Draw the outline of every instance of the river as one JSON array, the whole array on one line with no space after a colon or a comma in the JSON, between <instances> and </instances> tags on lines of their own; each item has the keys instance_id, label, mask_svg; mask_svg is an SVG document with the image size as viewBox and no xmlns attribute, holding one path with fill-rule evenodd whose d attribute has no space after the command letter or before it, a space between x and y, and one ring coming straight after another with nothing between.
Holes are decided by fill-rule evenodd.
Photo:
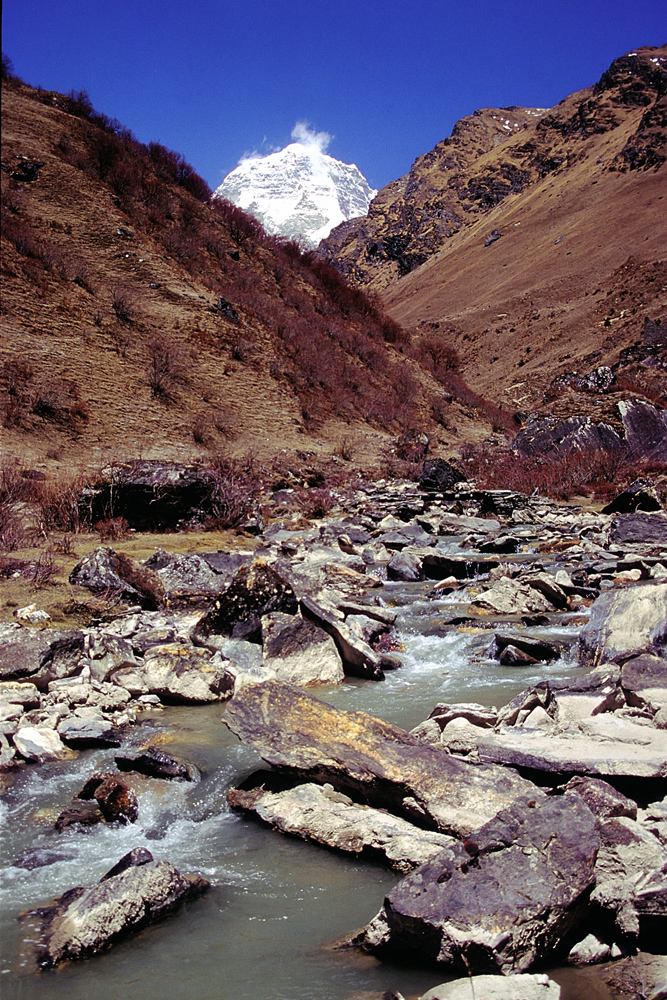
<instances>
[{"instance_id":1,"label":"river","mask_svg":"<svg viewBox=\"0 0 667 1000\"><path fill-rule=\"evenodd\" d=\"M132 743L155 739L176 756L196 763L205 777L197 784L145 780L139 791L140 813L136 825L70 828L59 834L53 830L54 819L93 771L114 769L113 750L82 752L74 762L24 768L13 781L1 806L2 996L9 1000L300 1000L369 1000L393 989L412 999L447 978L442 972L394 965L334 945L376 914L384 895L401 876L376 864L362 863L280 834L228 809L225 791L261 765L261 760L222 725L224 703L193 707L173 707L147 714L131 734ZM349 681L338 688L319 689L318 696L341 708L366 710L408 730L427 717L437 702L476 701L500 706L543 675L564 676L577 671L574 661L562 660L532 668L507 668L483 655L493 635L479 630L457 631L443 624L456 599L426 600L427 585L388 584L382 597L400 613L397 621L404 647L404 665L383 682ZM213 883L210 892L169 919L151 927L102 956L35 975L17 917L20 911L41 905L73 886L93 884L129 849L142 846L186 872L200 872ZM574 640L579 627L566 625L543 634ZM576 976L562 997L579 997ZM585 995L605 997L590 984Z\"/></svg>"}]
</instances>

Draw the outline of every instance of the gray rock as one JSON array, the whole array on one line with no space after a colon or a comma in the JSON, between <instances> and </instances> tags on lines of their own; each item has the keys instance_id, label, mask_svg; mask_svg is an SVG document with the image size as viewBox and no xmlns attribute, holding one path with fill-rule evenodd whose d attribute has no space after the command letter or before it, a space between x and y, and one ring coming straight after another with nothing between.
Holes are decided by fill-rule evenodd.
<instances>
[{"instance_id":1,"label":"gray rock","mask_svg":"<svg viewBox=\"0 0 667 1000\"><path fill-rule=\"evenodd\" d=\"M53 644L75 633L45 628L35 628L25 627L16 623L0 623L0 681L29 680L39 673L44 662L51 658ZM46 688L45 682L39 686Z\"/></svg>"},{"instance_id":2,"label":"gray rock","mask_svg":"<svg viewBox=\"0 0 667 1000\"><path fill-rule=\"evenodd\" d=\"M619 663L644 653L659 654L667 642L667 583L644 583L618 590L609 591L601 595L592 606L589 623L581 630L579 644L580 657L583 663L593 666L606 662Z\"/></svg>"},{"instance_id":3,"label":"gray rock","mask_svg":"<svg viewBox=\"0 0 667 1000\"><path fill-rule=\"evenodd\" d=\"M437 986L421 996L418 1000L560 1000L560 986L544 974L519 974L500 977L491 975L473 976L464 979L460 979Z\"/></svg>"},{"instance_id":4,"label":"gray rock","mask_svg":"<svg viewBox=\"0 0 667 1000\"><path fill-rule=\"evenodd\" d=\"M501 812L453 851L453 860L446 852L406 877L386 896L382 911L356 941L370 950L390 950L394 956L403 952L473 973L494 971L506 974L525 971L537 962L551 956L560 943L587 919L589 892L595 881L595 864L600 842L595 818L581 799L525 797Z\"/></svg>"},{"instance_id":5,"label":"gray rock","mask_svg":"<svg viewBox=\"0 0 667 1000\"><path fill-rule=\"evenodd\" d=\"M600 963L608 960L614 957L620 957L621 951L616 947L616 955L612 955L612 947L607 943L602 941L593 934L589 934L581 941L576 944L570 951L568 955L568 963L576 965L587 965Z\"/></svg>"},{"instance_id":6,"label":"gray rock","mask_svg":"<svg viewBox=\"0 0 667 1000\"><path fill-rule=\"evenodd\" d=\"M139 665L130 642L116 636L93 634L89 636L88 651L90 675L92 679L103 682L111 678L115 671L121 669L129 669L134 670Z\"/></svg>"},{"instance_id":7,"label":"gray rock","mask_svg":"<svg viewBox=\"0 0 667 1000\"><path fill-rule=\"evenodd\" d=\"M638 510L645 511L663 510L654 482L645 478L639 478L619 494L602 509L603 514L630 513Z\"/></svg>"},{"instance_id":8,"label":"gray rock","mask_svg":"<svg viewBox=\"0 0 667 1000\"><path fill-rule=\"evenodd\" d=\"M230 702L223 717L224 723L243 740L255 748L266 761L281 770L298 773L305 780L331 784L374 806L385 808L412 821L464 837L509 803L531 790L539 797L540 792L508 769L477 766L443 753L395 726L360 712L344 712L327 705L301 689L270 681L263 684L245 687Z\"/></svg>"},{"instance_id":9,"label":"gray rock","mask_svg":"<svg viewBox=\"0 0 667 1000\"><path fill-rule=\"evenodd\" d=\"M625 431L627 445L634 459L648 458L656 462L667 462L667 411L658 409L650 403L634 399L621 401L618 405Z\"/></svg>"},{"instance_id":10,"label":"gray rock","mask_svg":"<svg viewBox=\"0 0 667 1000\"><path fill-rule=\"evenodd\" d=\"M117 728L103 718L97 719L83 719L69 716L58 725L57 730L61 738L68 746L78 749L86 749L96 747L119 747L121 742L120 734Z\"/></svg>"},{"instance_id":11,"label":"gray rock","mask_svg":"<svg viewBox=\"0 0 667 1000\"><path fill-rule=\"evenodd\" d=\"M621 685L624 691L628 704L637 707L651 706L657 708L667 705L667 659L646 654L624 662L621 674Z\"/></svg>"},{"instance_id":12,"label":"gray rock","mask_svg":"<svg viewBox=\"0 0 667 1000\"><path fill-rule=\"evenodd\" d=\"M381 665L381 659L370 646L356 635L345 622L339 619L334 610L330 610L321 603L308 598L303 598L300 603L302 614L305 619L314 623L332 637L340 655L345 673L373 680L384 680L384 675Z\"/></svg>"},{"instance_id":13,"label":"gray rock","mask_svg":"<svg viewBox=\"0 0 667 1000\"><path fill-rule=\"evenodd\" d=\"M394 869L406 873L442 851L453 847L457 842L445 834L424 830L385 811L358 804L344 794L334 791L331 785L304 783L283 791L276 792L268 791L262 786L247 790L233 789L226 796L232 807L253 813L266 823L280 830L341 851L382 858Z\"/></svg>"},{"instance_id":14,"label":"gray rock","mask_svg":"<svg viewBox=\"0 0 667 1000\"><path fill-rule=\"evenodd\" d=\"M394 554L387 565L387 575L390 580L417 581L424 579L422 568L421 559L413 552L400 551Z\"/></svg>"},{"instance_id":15,"label":"gray rock","mask_svg":"<svg viewBox=\"0 0 667 1000\"><path fill-rule=\"evenodd\" d=\"M50 761L70 759L77 755L64 744L55 730L50 728L25 726L15 733L13 739L14 745L21 756L26 760L37 763L43 763Z\"/></svg>"},{"instance_id":16,"label":"gray rock","mask_svg":"<svg viewBox=\"0 0 667 1000\"><path fill-rule=\"evenodd\" d=\"M66 960L75 960L97 953L129 933L135 933L142 927L174 911L184 900L196 897L208 888L209 883L201 877L190 878L182 875L170 862L152 860L138 866L132 866L88 889L78 888L65 893L53 906L29 912L23 919L36 926L38 937L42 939L37 951L38 964L44 968L53 967Z\"/></svg>"},{"instance_id":17,"label":"gray rock","mask_svg":"<svg viewBox=\"0 0 667 1000\"><path fill-rule=\"evenodd\" d=\"M279 680L299 686L308 686L320 684L338 685L344 680L343 664L332 637L311 621L306 621L300 616L290 616L275 612L262 618L264 666Z\"/></svg>"},{"instance_id":18,"label":"gray rock","mask_svg":"<svg viewBox=\"0 0 667 1000\"><path fill-rule=\"evenodd\" d=\"M32 709L40 706L41 702L41 695L36 686L32 682L10 681L0 681L0 703L7 704L19 705L26 709Z\"/></svg>"},{"instance_id":19,"label":"gray rock","mask_svg":"<svg viewBox=\"0 0 667 1000\"><path fill-rule=\"evenodd\" d=\"M199 606L208 602L219 594L231 581L234 571L241 565L250 561L249 556L242 561L236 560L229 564L228 572L219 572L205 555L193 554L169 553L159 548L144 564L156 573L162 582L166 600L171 607Z\"/></svg>"},{"instance_id":20,"label":"gray rock","mask_svg":"<svg viewBox=\"0 0 667 1000\"><path fill-rule=\"evenodd\" d=\"M233 688L233 679L226 671L223 663L214 662L209 651L176 643L153 647L148 652L144 661L143 672L147 687L151 693L158 694L163 701L186 703L209 702L230 696Z\"/></svg>"},{"instance_id":21,"label":"gray rock","mask_svg":"<svg viewBox=\"0 0 667 1000\"><path fill-rule=\"evenodd\" d=\"M471 605L486 614L505 615L520 615L550 612L554 612L554 605L541 591L518 581L505 578L496 583L489 589L485 590L471 601Z\"/></svg>"},{"instance_id":22,"label":"gray rock","mask_svg":"<svg viewBox=\"0 0 667 1000\"><path fill-rule=\"evenodd\" d=\"M663 552L667 546L667 515L657 512L652 513L643 513L621 514L613 518L610 528L609 535L611 542L618 545L637 544L644 546L659 546Z\"/></svg>"},{"instance_id":23,"label":"gray rock","mask_svg":"<svg viewBox=\"0 0 667 1000\"><path fill-rule=\"evenodd\" d=\"M494 733L484 730L479 737L477 747L480 760L513 767L526 768L562 775L577 773L601 778L617 776L655 778L667 778L667 732L608 714L582 720L577 728L558 733L543 733L534 729L514 728Z\"/></svg>"}]
</instances>

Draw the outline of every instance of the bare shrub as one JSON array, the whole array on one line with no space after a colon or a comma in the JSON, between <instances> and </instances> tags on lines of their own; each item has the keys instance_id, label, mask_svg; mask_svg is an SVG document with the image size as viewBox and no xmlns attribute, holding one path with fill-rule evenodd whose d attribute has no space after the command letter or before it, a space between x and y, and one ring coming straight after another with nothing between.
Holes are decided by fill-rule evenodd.
<instances>
[{"instance_id":1,"label":"bare shrub","mask_svg":"<svg viewBox=\"0 0 667 1000\"><path fill-rule=\"evenodd\" d=\"M20 513L21 504L26 500L29 494L30 484L23 475L23 471L17 462L6 462L0 470L0 550L6 552L14 551L25 544L27 536L22 524Z\"/></svg>"},{"instance_id":2,"label":"bare shrub","mask_svg":"<svg viewBox=\"0 0 667 1000\"><path fill-rule=\"evenodd\" d=\"M171 400L174 389L178 383L185 380L185 361L182 349L161 338L157 338L148 343L149 361L147 372L147 379L153 396L167 401Z\"/></svg>"},{"instance_id":3,"label":"bare shrub","mask_svg":"<svg viewBox=\"0 0 667 1000\"><path fill-rule=\"evenodd\" d=\"M31 408L33 413L46 421L61 424L76 432L80 430L88 422L90 414L87 403L81 399L78 388L74 382L67 382L61 379L54 379L53 381L39 385L35 390L32 400Z\"/></svg>"},{"instance_id":4,"label":"bare shrub","mask_svg":"<svg viewBox=\"0 0 667 1000\"><path fill-rule=\"evenodd\" d=\"M123 516L105 518L97 522L93 525L93 529L98 533L102 541L123 539L127 536L129 529L129 523Z\"/></svg>"},{"instance_id":5,"label":"bare shrub","mask_svg":"<svg viewBox=\"0 0 667 1000\"><path fill-rule=\"evenodd\" d=\"M194 418L192 426L192 433L194 441L198 444L205 445L209 437L211 425L208 416L203 413L199 413Z\"/></svg>"},{"instance_id":6,"label":"bare shrub","mask_svg":"<svg viewBox=\"0 0 667 1000\"><path fill-rule=\"evenodd\" d=\"M246 456L245 460L232 458L223 452L214 458L209 468L211 480L210 507L212 512L208 524L209 528L218 529L237 527L254 514L256 507L256 501L263 485L261 476L251 456Z\"/></svg>"},{"instance_id":7,"label":"bare shrub","mask_svg":"<svg viewBox=\"0 0 667 1000\"><path fill-rule=\"evenodd\" d=\"M212 417L213 424L215 428L226 440L231 441L237 436L237 420L234 411L229 407L222 406L215 411Z\"/></svg>"},{"instance_id":8,"label":"bare shrub","mask_svg":"<svg viewBox=\"0 0 667 1000\"><path fill-rule=\"evenodd\" d=\"M43 532L54 530L76 534L90 529L91 524L85 501L84 491L87 485L86 479L77 478L67 481L42 484L37 499L37 506L40 528Z\"/></svg>"},{"instance_id":9,"label":"bare shrub","mask_svg":"<svg viewBox=\"0 0 667 1000\"><path fill-rule=\"evenodd\" d=\"M349 436L344 436L340 441L336 453L346 462L352 461L356 452L356 442Z\"/></svg>"},{"instance_id":10,"label":"bare shrub","mask_svg":"<svg viewBox=\"0 0 667 1000\"><path fill-rule=\"evenodd\" d=\"M3 405L3 423L5 427L17 427L22 424L30 410L31 397L30 386L33 379L33 370L28 363L20 359L9 359L3 364L1 373L5 386L7 397Z\"/></svg>"},{"instance_id":11,"label":"bare shrub","mask_svg":"<svg viewBox=\"0 0 667 1000\"><path fill-rule=\"evenodd\" d=\"M326 488L315 488L302 491L298 496L298 503L305 516L309 518L320 518L325 516L336 504L336 499L330 490Z\"/></svg>"},{"instance_id":12,"label":"bare shrub","mask_svg":"<svg viewBox=\"0 0 667 1000\"><path fill-rule=\"evenodd\" d=\"M57 566L52 547L49 547L41 553L36 561L31 566L27 577L32 581L34 589L39 589L45 586L51 582L54 575L58 572L59 567Z\"/></svg>"},{"instance_id":13,"label":"bare shrub","mask_svg":"<svg viewBox=\"0 0 667 1000\"><path fill-rule=\"evenodd\" d=\"M130 323L133 320L136 306L136 297L129 289L123 286L114 286L112 289L112 308L117 318L122 322Z\"/></svg>"}]
</instances>

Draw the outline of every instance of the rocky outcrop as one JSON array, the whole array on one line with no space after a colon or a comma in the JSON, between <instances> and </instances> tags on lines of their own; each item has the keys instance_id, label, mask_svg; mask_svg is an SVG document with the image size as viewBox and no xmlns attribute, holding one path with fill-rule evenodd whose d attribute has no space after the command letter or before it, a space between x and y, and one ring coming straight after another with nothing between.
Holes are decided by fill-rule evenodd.
<instances>
[{"instance_id":1,"label":"rocky outcrop","mask_svg":"<svg viewBox=\"0 0 667 1000\"><path fill-rule=\"evenodd\" d=\"M282 771L298 774L301 780L326 783L372 805L386 808L421 825L464 837L499 810L533 787L507 769L472 765L444 754L398 728L364 713L337 710L299 689L272 680L262 684L244 687L230 702L223 717L225 724L245 742L254 747L266 762Z\"/></svg>"},{"instance_id":2,"label":"rocky outcrop","mask_svg":"<svg viewBox=\"0 0 667 1000\"><path fill-rule=\"evenodd\" d=\"M560 986L544 974L518 974L501 977L497 976L472 976L464 979L460 979L437 986L421 996L418 1000L559 1000L561 993Z\"/></svg>"},{"instance_id":3,"label":"rocky outcrop","mask_svg":"<svg viewBox=\"0 0 667 1000\"><path fill-rule=\"evenodd\" d=\"M69 890L52 905L24 914L22 919L35 927L38 937L37 958L40 968L51 968L67 960L76 960L96 954L126 936L171 913L186 900L192 899L206 891L210 883L201 877L186 877L167 861L154 861L149 851L141 849L124 857L96 886Z\"/></svg>"},{"instance_id":4,"label":"rocky outcrop","mask_svg":"<svg viewBox=\"0 0 667 1000\"><path fill-rule=\"evenodd\" d=\"M240 569L227 589L219 595L210 611L201 618L193 632L193 640L200 645L207 645L211 648L219 648L219 637L230 637L261 642L261 618L269 613L278 612L293 615L298 611L297 599L293 589L272 567L261 561L257 561Z\"/></svg>"},{"instance_id":5,"label":"rocky outcrop","mask_svg":"<svg viewBox=\"0 0 667 1000\"><path fill-rule=\"evenodd\" d=\"M537 961L551 955L584 923L588 910L588 895L595 883L595 864L600 844L595 817L581 799L525 797L503 810L453 851L453 858L444 853L406 877L386 896L382 910L354 942L371 951L402 953L472 972L524 973Z\"/></svg>"}]
</instances>

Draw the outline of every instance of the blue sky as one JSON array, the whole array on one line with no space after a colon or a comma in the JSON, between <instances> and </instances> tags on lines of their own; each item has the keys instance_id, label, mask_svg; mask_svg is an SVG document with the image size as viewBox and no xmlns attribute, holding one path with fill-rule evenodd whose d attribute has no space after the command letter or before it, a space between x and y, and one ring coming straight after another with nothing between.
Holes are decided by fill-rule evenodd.
<instances>
[{"instance_id":1,"label":"blue sky","mask_svg":"<svg viewBox=\"0 0 667 1000\"><path fill-rule=\"evenodd\" d=\"M516 105L547 107L596 81L614 58L643 45L659 45L667 42L667 2L661 0L417 0L160 0L4 0L2 48L12 60L15 72L31 85L62 91L86 89L96 108L127 125L142 142L155 140L181 153L214 188L248 151L269 151L287 144L297 120L333 135L328 153L346 162L355 162L375 188L404 175L413 160L448 135L457 119L481 107Z\"/></svg>"}]
</instances>

